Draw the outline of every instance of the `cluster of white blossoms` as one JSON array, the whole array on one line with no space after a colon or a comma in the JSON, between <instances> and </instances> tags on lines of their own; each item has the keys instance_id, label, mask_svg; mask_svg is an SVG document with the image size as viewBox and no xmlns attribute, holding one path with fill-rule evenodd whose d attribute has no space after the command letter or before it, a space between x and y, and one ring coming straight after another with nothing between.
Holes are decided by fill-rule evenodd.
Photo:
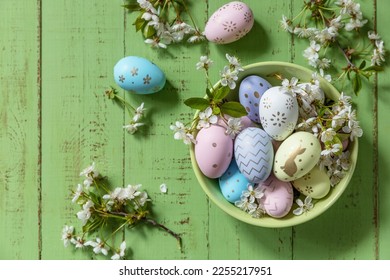
<instances>
[{"instance_id":1,"label":"cluster of white blossoms","mask_svg":"<svg viewBox=\"0 0 390 280\"><path fill-rule=\"evenodd\" d=\"M343 93L342 93L337 101L326 100L324 93L320 87L317 74L313 74L312 80L308 83L297 84L295 92L299 106L299 120L297 126L297 130L308 131L314 134L320 141L322 145L321 157L319 163L320 168L326 171L330 179L332 186L336 185L345 175L350 167L350 153L347 147L355 139L362 136L363 132L357 119L356 112L352 107L351 98Z\"/></svg>"},{"instance_id":2,"label":"cluster of white blossoms","mask_svg":"<svg viewBox=\"0 0 390 280\"><path fill-rule=\"evenodd\" d=\"M304 50L303 55L307 60L310 66L323 70L328 69L333 65L334 59L331 59L331 55L328 51L330 45L342 51L343 56L347 61L346 71L351 71L358 72L363 69L358 68L357 61L370 61L372 68L367 69L367 76L373 71L380 71L372 67L382 65L385 60L385 51L384 44L379 35L372 31L368 31L367 41L371 43L371 50L364 44L343 45L341 44L356 42L356 40L350 40L351 36L357 35L361 41L360 30L368 21L363 16L361 9L360 4L353 0L339 0L335 1L322 0L318 1L308 1L304 3L304 7L301 13L294 19L290 19L283 15L281 21L281 25L284 30L301 38L309 40L309 46ZM350 34L356 32L355 34Z\"/></svg>"},{"instance_id":3,"label":"cluster of white blossoms","mask_svg":"<svg viewBox=\"0 0 390 280\"><path fill-rule=\"evenodd\" d=\"M141 222L148 223L154 226L160 227L173 236L180 242L180 237L173 232L157 222L150 216L149 205L151 200L146 192L141 190L141 184L133 185L127 185L127 187L117 187L111 191L107 179L101 176L96 169L95 163L84 169L79 175L86 178L82 184L78 184L73 194L72 203L78 204L82 209L76 213L76 217L80 220L82 228L81 234L76 234L74 226L64 225L62 233L62 240L65 247L73 245L75 249L90 249L96 254L101 254L105 256L112 252L111 259L115 260L125 258L126 243L123 232L127 226L132 227ZM115 234L120 234L123 240L117 249L115 245L111 243ZM163 193L167 193L167 186L163 183L159 189Z\"/></svg>"},{"instance_id":4,"label":"cluster of white blossoms","mask_svg":"<svg viewBox=\"0 0 390 280\"><path fill-rule=\"evenodd\" d=\"M174 139L181 140L186 144L196 144L196 141L193 135L194 130L197 129L207 128L211 125L222 124L226 127L226 135L229 135L233 140L242 129L241 119L228 116L218 109L216 110L209 106L208 102L213 103L214 101L205 99L202 101L206 104L206 108L200 111L197 118L192 122L190 124L186 125L179 121L176 121L175 124L170 125L170 129L174 132ZM236 82L238 79L239 72L244 71L237 57L226 54L225 56L229 64L224 66L222 71L219 72L220 76L220 82L221 86L229 90L236 88ZM196 69L207 71L212 66L213 62L208 56L201 56L200 61L196 63ZM210 81L207 82L212 86ZM219 100L220 103L223 100Z\"/></svg>"},{"instance_id":5,"label":"cluster of white blossoms","mask_svg":"<svg viewBox=\"0 0 390 280\"><path fill-rule=\"evenodd\" d=\"M140 103L142 104L134 110L134 114L132 118L128 124L123 126L123 127L128 133L133 134L138 130L138 127L145 125L139 121L144 117L144 113L146 109L144 107L144 103Z\"/></svg>"},{"instance_id":6,"label":"cluster of white blossoms","mask_svg":"<svg viewBox=\"0 0 390 280\"><path fill-rule=\"evenodd\" d=\"M192 26L182 20L179 14L176 15L176 19L172 22L162 16L162 9L168 8L169 5L165 5L165 1L160 1L156 7L149 0L137 0L138 3L141 10L141 19L146 24L146 28L151 27L155 30L145 41L145 43L149 44L153 47L158 48L167 48L167 46L173 43L182 42L185 38L187 42L192 43L203 41L205 38L197 27ZM172 3L170 4L174 5L176 4Z\"/></svg>"},{"instance_id":7,"label":"cluster of white blossoms","mask_svg":"<svg viewBox=\"0 0 390 280\"><path fill-rule=\"evenodd\" d=\"M263 204L261 203L261 199L264 195L264 188L258 187L258 186L254 188L252 184L248 184L246 190L242 191L242 193L240 197L240 200L235 201L235 206L239 207L242 210L248 213L254 218L259 218L265 215L265 210Z\"/></svg>"}]
</instances>

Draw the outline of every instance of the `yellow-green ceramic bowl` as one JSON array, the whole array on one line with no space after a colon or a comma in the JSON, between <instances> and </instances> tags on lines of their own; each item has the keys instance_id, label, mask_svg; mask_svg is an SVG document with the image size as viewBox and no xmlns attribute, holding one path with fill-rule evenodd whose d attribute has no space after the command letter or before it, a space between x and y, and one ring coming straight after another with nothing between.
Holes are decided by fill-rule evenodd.
<instances>
[{"instance_id":1,"label":"yellow-green ceramic bowl","mask_svg":"<svg viewBox=\"0 0 390 280\"><path fill-rule=\"evenodd\" d=\"M190 152L192 164L195 174L202 188L208 197L220 208L226 213L239 220L256 226L272 228L290 227L310 221L323 213L333 205L342 194L346 188L354 172L358 154L358 141L355 140L348 146L351 153L351 166L345 177L335 186L331 189L328 195L320 200L316 200L312 210L299 216L295 216L292 211L286 216L282 218L273 218L269 216L265 216L260 218L254 218L234 205L228 202L223 196L220 190L219 184L217 179L210 179L204 176L197 165L194 154L194 145L191 146ZM250 75L257 75L266 79L273 85L280 85L280 80L273 78L273 74L279 74L285 78L297 77L300 81L305 82L310 81L313 72L310 70L301 66L284 62L259 62L243 67L244 71L240 73L238 85L243 78ZM335 87L325 80L321 78L320 85L328 98L337 99L340 94ZM230 99L238 99L238 90L239 86L228 95ZM292 210L298 207L294 202Z\"/></svg>"}]
</instances>

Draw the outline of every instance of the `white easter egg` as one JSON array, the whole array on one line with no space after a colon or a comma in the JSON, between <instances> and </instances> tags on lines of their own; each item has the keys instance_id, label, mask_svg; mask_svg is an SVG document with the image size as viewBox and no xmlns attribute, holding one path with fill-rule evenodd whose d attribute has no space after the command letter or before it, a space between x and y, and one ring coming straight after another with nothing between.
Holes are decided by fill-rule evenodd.
<instances>
[{"instance_id":1,"label":"white easter egg","mask_svg":"<svg viewBox=\"0 0 390 280\"><path fill-rule=\"evenodd\" d=\"M278 141L281 141L285 139L294 131L298 118L298 104L296 98L279 86L277 86L269 89L264 93L260 100L259 111L260 121L263 128L272 138Z\"/></svg>"}]
</instances>

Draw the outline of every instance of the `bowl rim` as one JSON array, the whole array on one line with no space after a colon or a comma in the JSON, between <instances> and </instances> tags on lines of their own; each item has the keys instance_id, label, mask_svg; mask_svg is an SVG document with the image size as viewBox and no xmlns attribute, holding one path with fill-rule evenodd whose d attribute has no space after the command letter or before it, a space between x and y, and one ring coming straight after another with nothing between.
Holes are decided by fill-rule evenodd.
<instances>
[{"instance_id":1,"label":"bowl rim","mask_svg":"<svg viewBox=\"0 0 390 280\"><path fill-rule=\"evenodd\" d=\"M348 185L354 173L355 168L358 155L358 139L354 139L350 144L350 155L351 163L350 168L341 181L331 189L326 197L316 201L314 208L308 212L298 216L291 214L292 211L286 216L282 218L274 218L267 215L260 218L254 218L223 198L222 194L216 195L216 191L210 188L211 181L217 182L218 190L220 194L218 179L210 179L203 175L198 166L195 159L195 145L191 143L190 150L190 155L192 167L198 182L208 198L222 210L229 215L240 221L256 226L268 228L280 228L296 226L312 220L322 214L332 206L340 197L344 192ZM239 74L241 74L238 82L243 78L251 74L245 75L245 72L253 68L270 66L275 67L285 67L294 69L311 76L314 71L302 66L288 62L276 61L266 61L264 62L257 62L243 66L244 71ZM340 92L330 83L321 77L319 77L321 88L325 87L326 89L339 96ZM214 89L221 82L219 81L214 85ZM200 112L196 111L195 117ZM333 190L338 187L337 191ZM326 95L326 90L323 89Z\"/></svg>"}]
</instances>

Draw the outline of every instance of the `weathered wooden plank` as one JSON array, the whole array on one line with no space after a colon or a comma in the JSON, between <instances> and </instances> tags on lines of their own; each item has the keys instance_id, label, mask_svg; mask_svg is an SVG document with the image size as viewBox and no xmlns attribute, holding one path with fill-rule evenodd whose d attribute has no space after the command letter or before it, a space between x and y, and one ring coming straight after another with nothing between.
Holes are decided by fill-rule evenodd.
<instances>
[{"instance_id":1,"label":"weathered wooden plank","mask_svg":"<svg viewBox=\"0 0 390 280\"><path fill-rule=\"evenodd\" d=\"M123 183L123 110L106 98L104 92L113 82L112 72L118 56L123 53L124 12L121 7L122 1L94 1L43 1L42 44L42 68L43 74L42 97L42 192L42 234L43 238L42 259L80 259L89 258L89 254L76 253L70 248L65 249L61 241L61 232L64 224L73 224L79 231L81 224L74 216L80 207L71 203L71 192L82 179L79 176L80 171L94 161L101 173L108 176L116 186Z\"/></svg>"},{"instance_id":2,"label":"weathered wooden plank","mask_svg":"<svg viewBox=\"0 0 390 280\"><path fill-rule=\"evenodd\" d=\"M376 220L376 225L378 228L378 242L376 250L377 252L377 258L388 260L390 259L390 241L388 237L390 236L390 221L389 217L390 209L389 196L390 198L389 185L389 169L390 163L389 158L390 152L389 145L390 139L388 131L390 131L389 116L390 118L389 111L390 97L388 93L390 86L389 70L387 68L385 72L378 75L378 86L377 90L378 96L378 152L378 192L376 197L374 197L374 201L377 205L378 209ZM387 28L390 24L390 19L387 13L388 1L378 0L376 10L377 14L377 29L382 38L385 42L387 49L390 42L390 35ZM387 55L385 59L389 59ZM388 62L384 65L388 66Z\"/></svg>"},{"instance_id":3,"label":"weathered wooden plank","mask_svg":"<svg viewBox=\"0 0 390 280\"><path fill-rule=\"evenodd\" d=\"M185 123L190 121L194 112L182 103L186 98L202 94L199 87L206 84L203 74L196 72L195 65L202 52L203 45L194 45L184 44L168 46L167 50L161 50L153 49L144 43L141 34L136 32L132 24L138 14L131 14L126 17L125 55L135 55L147 58L158 65L167 76L167 84L161 92L148 96L137 95L126 93L125 96L133 103L137 105L144 101L147 111L147 127L138 135L125 135L125 183L142 183L154 202L153 211L157 220L163 223L168 227L182 235L183 243L183 253L178 248L174 238L155 228L134 229L132 233L127 233L136 259L206 259L208 252L208 209L206 197L198 185L191 167L189 152L189 147L180 142L173 139L173 134L169 126L177 120ZM200 26L205 21L206 1L185 1L190 2L192 14ZM168 194L161 194L159 188L160 183L166 183L168 187Z\"/></svg>"},{"instance_id":4,"label":"weathered wooden plank","mask_svg":"<svg viewBox=\"0 0 390 280\"><path fill-rule=\"evenodd\" d=\"M40 80L39 72L40 46L39 30L40 22L40 10L39 1L7 1L0 2L0 31L1 35L0 60L1 67L0 72L0 171L0 236L5 246L0 251L0 259L39 259L39 205L38 201L40 190Z\"/></svg>"},{"instance_id":5,"label":"weathered wooden plank","mask_svg":"<svg viewBox=\"0 0 390 280\"><path fill-rule=\"evenodd\" d=\"M224 213L210 201L210 219L209 223L210 231L210 250L209 254L211 259L290 259L292 255L291 238L292 233L291 228L275 229L261 228L246 224L231 217ZM244 2L252 9L255 19L255 23L251 31L244 37L238 41L225 45L220 45L210 44L210 57L216 61L209 73L215 83L218 78L219 72L227 62L224 54L236 55L241 61L243 65L259 62L275 60L286 61L290 60L290 56L291 43L289 35L280 31L279 26L282 11L288 14L290 11L290 5L289 1L261 1L249 0ZM220 6L227 2L225 1L209 1L209 16Z\"/></svg>"},{"instance_id":6,"label":"weathered wooden plank","mask_svg":"<svg viewBox=\"0 0 390 280\"><path fill-rule=\"evenodd\" d=\"M345 192L335 204L327 211L312 221L294 228L293 246L294 250L294 259L375 259L375 211L373 202L376 187L375 178L377 174L375 167L376 162L375 149L375 128L376 124L375 113L375 106L376 102L374 93L375 88L373 79L371 84L365 83L362 91L357 98L352 92L345 92L353 97L353 102L357 109L361 127L365 133L359 140L359 156L354 175ZM304 41L296 39L294 44L295 52L295 62L302 65L307 64L302 55L303 50L309 45ZM375 18L373 1L360 1L364 16L370 20L371 27ZM301 3L294 3L295 15L301 10Z\"/></svg>"}]
</instances>

